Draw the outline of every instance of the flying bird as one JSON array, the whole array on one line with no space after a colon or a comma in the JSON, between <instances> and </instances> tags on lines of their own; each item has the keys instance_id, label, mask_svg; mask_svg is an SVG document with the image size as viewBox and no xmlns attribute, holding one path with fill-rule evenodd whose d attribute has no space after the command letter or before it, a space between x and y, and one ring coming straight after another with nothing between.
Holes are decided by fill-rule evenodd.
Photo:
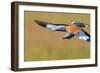
<instances>
[{"instance_id":1,"label":"flying bird","mask_svg":"<svg viewBox=\"0 0 100 73\"><path fill-rule=\"evenodd\" d=\"M50 30L57 31L65 32L67 34L61 39L70 39L74 37L75 36L77 36L80 40L84 40L88 42L90 42L90 34L85 31L84 28L88 27L89 26L85 24L80 22L73 22L69 25L65 24L53 23L51 23L39 20L34 20L35 22L36 23L41 26Z\"/></svg>"}]
</instances>

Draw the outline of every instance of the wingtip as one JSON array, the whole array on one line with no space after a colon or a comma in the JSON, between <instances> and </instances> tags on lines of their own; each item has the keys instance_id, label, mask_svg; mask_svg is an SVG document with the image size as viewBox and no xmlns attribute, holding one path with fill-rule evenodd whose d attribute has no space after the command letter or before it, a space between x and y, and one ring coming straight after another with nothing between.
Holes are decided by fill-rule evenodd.
<instances>
[{"instance_id":1,"label":"wingtip","mask_svg":"<svg viewBox=\"0 0 100 73\"><path fill-rule=\"evenodd\" d=\"M33 21L43 27L46 27L47 22L42 21L38 20L35 20Z\"/></svg>"},{"instance_id":2,"label":"wingtip","mask_svg":"<svg viewBox=\"0 0 100 73\"><path fill-rule=\"evenodd\" d=\"M34 20L35 23L39 24L39 20Z\"/></svg>"},{"instance_id":3,"label":"wingtip","mask_svg":"<svg viewBox=\"0 0 100 73\"><path fill-rule=\"evenodd\" d=\"M90 39L85 40L88 42L90 42Z\"/></svg>"},{"instance_id":4,"label":"wingtip","mask_svg":"<svg viewBox=\"0 0 100 73\"><path fill-rule=\"evenodd\" d=\"M39 20L34 20L34 22L37 22Z\"/></svg>"}]
</instances>

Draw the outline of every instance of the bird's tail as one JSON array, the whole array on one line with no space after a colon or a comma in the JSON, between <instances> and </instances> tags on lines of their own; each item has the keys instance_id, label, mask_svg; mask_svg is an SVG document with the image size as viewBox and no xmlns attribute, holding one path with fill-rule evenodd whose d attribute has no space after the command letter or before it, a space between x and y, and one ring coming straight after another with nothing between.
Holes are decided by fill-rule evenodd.
<instances>
[{"instance_id":1,"label":"bird's tail","mask_svg":"<svg viewBox=\"0 0 100 73\"><path fill-rule=\"evenodd\" d=\"M47 22L46 22L39 20L34 20L35 22L36 23L43 27L47 27L45 26L49 23Z\"/></svg>"}]
</instances>

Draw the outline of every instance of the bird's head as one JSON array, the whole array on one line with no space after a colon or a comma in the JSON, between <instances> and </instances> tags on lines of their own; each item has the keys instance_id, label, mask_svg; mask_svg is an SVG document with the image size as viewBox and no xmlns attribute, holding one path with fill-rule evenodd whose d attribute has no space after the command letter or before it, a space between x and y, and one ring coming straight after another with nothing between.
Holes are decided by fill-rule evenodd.
<instances>
[{"instance_id":1,"label":"bird's head","mask_svg":"<svg viewBox=\"0 0 100 73\"><path fill-rule=\"evenodd\" d=\"M77 22L73 21L72 24L79 27L83 29L87 27L88 27L90 26L81 22Z\"/></svg>"}]
</instances>

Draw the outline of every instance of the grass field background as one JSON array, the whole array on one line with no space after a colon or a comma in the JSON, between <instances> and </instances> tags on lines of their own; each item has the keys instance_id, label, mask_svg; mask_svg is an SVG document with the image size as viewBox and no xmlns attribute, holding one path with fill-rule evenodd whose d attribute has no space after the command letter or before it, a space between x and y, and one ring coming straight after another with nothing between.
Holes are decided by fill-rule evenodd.
<instances>
[{"instance_id":1,"label":"grass field background","mask_svg":"<svg viewBox=\"0 0 100 73\"><path fill-rule=\"evenodd\" d=\"M90 58L90 43L86 42L87 41L79 40L75 35L75 37L69 40L67 39L62 39L66 33L64 32L57 32L51 31L40 26L33 21L35 20L39 20L55 23L64 23L70 25L72 21L76 21L83 22L89 25L90 23L90 15L88 14L66 13L59 13L43 12L39 12L25 11L24 14L24 22L25 24L24 29L25 27L24 32L25 30L24 35L24 41L25 39L24 46L25 44L24 49L25 47L24 54L24 60L27 61L35 61L52 60L60 60L79 59L83 59ZM90 32L90 28L87 28L86 30L89 34Z\"/></svg>"}]
</instances>

